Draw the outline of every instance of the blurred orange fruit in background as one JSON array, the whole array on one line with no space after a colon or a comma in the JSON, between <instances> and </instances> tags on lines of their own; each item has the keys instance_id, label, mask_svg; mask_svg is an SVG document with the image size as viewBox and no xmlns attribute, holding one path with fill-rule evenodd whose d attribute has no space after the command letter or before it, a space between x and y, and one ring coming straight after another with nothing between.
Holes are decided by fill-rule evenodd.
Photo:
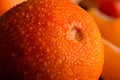
<instances>
[{"instance_id":1,"label":"blurred orange fruit in background","mask_svg":"<svg viewBox=\"0 0 120 80\"><path fill-rule=\"evenodd\" d=\"M120 47L120 18L116 18L106 15L101 12L96 8L90 8L88 11L94 18L100 30L102 37L103 37L115 45L119 47Z\"/></svg>"},{"instance_id":2,"label":"blurred orange fruit in background","mask_svg":"<svg viewBox=\"0 0 120 80\"><path fill-rule=\"evenodd\" d=\"M104 64L103 71L101 77L102 75L103 80L120 80L120 48L119 48L110 42L104 39L103 38L104 46L105 56L104 60Z\"/></svg>"},{"instance_id":3,"label":"blurred orange fruit in background","mask_svg":"<svg viewBox=\"0 0 120 80\"><path fill-rule=\"evenodd\" d=\"M101 11L106 14L113 17L120 17L120 0L97 0L100 1L96 3L98 3L98 7L100 10Z\"/></svg>"},{"instance_id":4,"label":"blurred orange fruit in background","mask_svg":"<svg viewBox=\"0 0 120 80\"><path fill-rule=\"evenodd\" d=\"M24 1L27 1L25 0L0 0L0 16L6 12L8 10L14 6Z\"/></svg>"}]
</instances>

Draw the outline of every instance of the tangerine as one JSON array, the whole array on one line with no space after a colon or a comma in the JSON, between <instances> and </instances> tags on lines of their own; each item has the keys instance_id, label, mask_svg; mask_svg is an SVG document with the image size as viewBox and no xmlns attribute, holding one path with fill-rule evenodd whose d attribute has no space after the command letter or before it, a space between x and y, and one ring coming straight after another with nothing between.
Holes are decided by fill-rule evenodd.
<instances>
[{"instance_id":1,"label":"tangerine","mask_svg":"<svg viewBox=\"0 0 120 80\"><path fill-rule=\"evenodd\" d=\"M86 11L81 8L76 4L69 1L63 0L28 0L28 1L18 5L10 10L2 16L0 18L0 73L0 79L7 80L98 80L99 77L101 73L103 65L104 52L102 40L99 30L94 20Z\"/></svg>"}]
</instances>

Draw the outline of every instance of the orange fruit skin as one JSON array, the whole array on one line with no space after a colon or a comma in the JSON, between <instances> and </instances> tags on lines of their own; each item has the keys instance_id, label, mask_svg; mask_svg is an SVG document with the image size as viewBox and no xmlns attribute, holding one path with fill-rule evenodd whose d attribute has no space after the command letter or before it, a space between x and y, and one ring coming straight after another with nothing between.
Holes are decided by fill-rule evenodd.
<instances>
[{"instance_id":1,"label":"orange fruit skin","mask_svg":"<svg viewBox=\"0 0 120 80\"><path fill-rule=\"evenodd\" d=\"M104 43L104 53L105 53L104 57L105 55L104 60L104 64L102 73L101 77L102 75L103 80L120 80L120 48L119 48L110 42L104 39L103 41Z\"/></svg>"},{"instance_id":2,"label":"orange fruit skin","mask_svg":"<svg viewBox=\"0 0 120 80\"><path fill-rule=\"evenodd\" d=\"M14 79L21 80L74 80L98 80L99 77L101 73L103 65L104 54L103 45L100 33L92 17L85 11L77 5L69 1L63 0L30 0L28 1L23 3L17 6L10 10L6 13L0 18L0 73L0 78L6 80L16 80Z\"/></svg>"},{"instance_id":3,"label":"orange fruit skin","mask_svg":"<svg viewBox=\"0 0 120 80\"><path fill-rule=\"evenodd\" d=\"M120 30L119 32L120 28L119 25L120 27L120 18L113 18L104 14L103 14L98 10L95 8L91 8L87 11L91 14L92 18L93 16L100 30L102 37L103 37L115 45L119 47L120 47Z\"/></svg>"},{"instance_id":4,"label":"orange fruit skin","mask_svg":"<svg viewBox=\"0 0 120 80\"><path fill-rule=\"evenodd\" d=\"M11 8L24 1L27 1L25 0L0 0L0 16L10 9Z\"/></svg>"}]
</instances>

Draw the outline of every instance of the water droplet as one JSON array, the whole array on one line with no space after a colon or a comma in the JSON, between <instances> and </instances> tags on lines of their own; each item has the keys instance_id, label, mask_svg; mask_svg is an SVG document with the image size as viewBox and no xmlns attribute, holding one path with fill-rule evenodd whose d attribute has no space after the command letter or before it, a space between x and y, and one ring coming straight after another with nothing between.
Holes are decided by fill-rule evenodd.
<instances>
[{"instance_id":1,"label":"water droplet","mask_svg":"<svg viewBox=\"0 0 120 80\"><path fill-rule=\"evenodd\" d=\"M47 62L45 60L44 65L45 66L47 66Z\"/></svg>"},{"instance_id":2,"label":"water droplet","mask_svg":"<svg viewBox=\"0 0 120 80\"><path fill-rule=\"evenodd\" d=\"M63 60L59 59L57 60L60 65L62 62L62 61Z\"/></svg>"},{"instance_id":3,"label":"water droplet","mask_svg":"<svg viewBox=\"0 0 120 80\"><path fill-rule=\"evenodd\" d=\"M16 57L15 53L12 53L12 57Z\"/></svg>"}]
</instances>

